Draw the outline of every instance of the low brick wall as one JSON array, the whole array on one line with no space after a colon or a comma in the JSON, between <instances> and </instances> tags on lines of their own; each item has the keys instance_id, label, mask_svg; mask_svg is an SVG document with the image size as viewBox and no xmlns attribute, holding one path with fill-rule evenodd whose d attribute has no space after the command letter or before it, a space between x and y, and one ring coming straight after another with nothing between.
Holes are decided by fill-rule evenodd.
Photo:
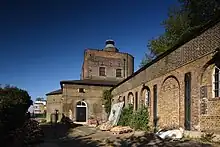
<instances>
[{"instance_id":1,"label":"low brick wall","mask_svg":"<svg viewBox=\"0 0 220 147\"><path fill-rule=\"evenodd\" d=\"M220 130L220 115L207 116L203 115L205 116L201 116L200 121L200 127L201 131L215 130L216 131Z\"/></svg>"}]
</instances>

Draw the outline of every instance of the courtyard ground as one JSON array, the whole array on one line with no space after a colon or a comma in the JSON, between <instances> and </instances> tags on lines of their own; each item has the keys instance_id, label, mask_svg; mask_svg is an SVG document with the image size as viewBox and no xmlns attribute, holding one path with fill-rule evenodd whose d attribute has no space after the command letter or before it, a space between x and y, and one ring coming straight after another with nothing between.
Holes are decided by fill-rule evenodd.
<instances>
[{"instance_id":1,"label":"courtyard ground","mask_svg":"<svg viewBox=\"0 0 220 147\"><path fill-rule=\"evenodd\" d=\"M168 140L164 141L158 138L152 133L145 134L142 132L129 133L117 135L115 135L109 132L104 132L92 127L75 125L71 128L66 125L62 124L52 125L46 124L42 126L45 135L44 140L44 142L39 145L36 146L39 147L81 147L104 146L125 146L123 147L130 146L134 147L137 146L150 146L155 147L159 146L164 147L172 147L176 146L181 147L209 147L213 145L211 145L207 143L200 143L195 141L189 140L182 140L174 141Z\"/></svg>"}]
</instances>

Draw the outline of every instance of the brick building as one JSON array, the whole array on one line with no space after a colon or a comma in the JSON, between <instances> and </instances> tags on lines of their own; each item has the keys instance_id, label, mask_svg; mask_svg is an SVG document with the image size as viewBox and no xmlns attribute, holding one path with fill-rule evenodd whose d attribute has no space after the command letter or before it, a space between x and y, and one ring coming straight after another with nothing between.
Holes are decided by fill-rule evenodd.
<instances>
[{"instance_id":1,"label":"brick building","mask_svg":"<svg viewBox=\"0 0 220 147\"><path fill-rule=\"evenodd\" d=\"M182 127L188 130L220 130L220 75L219 70L220 66L220 21L215 22L213 21L204 26L196 36L187 37L189 39L182 43L177 45L159 56L154 60L146 65L118 84L111 89L114 96L114 100L116 101L121 98L125 99L125 104L133 103L134 109L136 109L142 105L147 105L149 109L151 123L160 127L169 127L173 126L178 127Z\"/></svg>"},{"instance_id":2,"label":"brick building","mask_svg":"<svg viewBox=\"0 0 220 147\"><path fill-rule=\"evenodd\" d=\"M112 40L107 40L104 49L100 50L96 49L86 49L84 53L84 59L81 72L81 80L65 80L60 82L61 89L51 92L47 94L47 120L50 121L50 115L56 110L58 110L60 115L63 113L67 116L73 120L77 122L85 123L92 117L96 117L103 118L105 115L104 109L102 105L102 94L104 90L112 88L115 85L132 74L134 70L134 64L133 66L134 58L129 54L120 52L115 46L115 42Z\"/></svg>"},{"instance_id":3,"label":"brick building","mask_svg":"<svg viewBox=\"0 0 220 147\"><path fill-rule=\"evenodd\" d=\"M133 57L128 54L118 52L114 45L114 41L107 41L106 46L104 50L93 50L89 49L85 51L83 66L82 67L81 80L69 81L61 81L61 90L53 92L47 94L48 112L52 112L55 107L67 115L70 114L71 118L77 121L83 120L78 120L80 113L85 114L83 121L87 121L89 117L93 115L100 116L103 114L103 110L101 100L102 91L105 89L110 89L114 97L114 102L124 100L126 105L132 103L135 110L144 105L148 106L150 115L150 121L152 125L156 125L160 127L165 127L169 126L182 127L188 130L220 130L220 75L219 71L220 63L220 21L212 21L200 29L199 33L189 37L187 39L162 54L142 68L133 73ZM83 110L78 110L78 108Z\"/></svg>"}]
</instances>

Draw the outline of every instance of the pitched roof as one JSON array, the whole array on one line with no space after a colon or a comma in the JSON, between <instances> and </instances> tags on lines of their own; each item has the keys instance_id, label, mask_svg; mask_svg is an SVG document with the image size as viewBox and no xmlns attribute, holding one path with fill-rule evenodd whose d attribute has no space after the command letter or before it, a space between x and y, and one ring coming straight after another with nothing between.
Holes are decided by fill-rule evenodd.
<instances>
[{"instance_id":1,"label":"pitched roof","mask_svg":"<svg viewBox=\"0 0 220 147\"><path fill-rule=\"evenodd\" d=\"M191 33L188 37L186 34L182 34L187 38L180 40L178 41L180 42L176 42L178 43L166 51L155 58L155 59L148 63L146 65L139 69L131 75L125 79L120 82L112 88L110 89L112 90L120 85L125 82L132 78L149 67L150 66L166 56L171 53L177 49L181 46L193 39L200 35L210 28L214 26L218 23L220 22L220 19L218 18L213 20L212 20L207 23L201 27L195 30L195 31L192 35Z\"/></svg>"},{"instance_id":2,"label":"pitched roof","mask_svg":"<svg viewBox=\"0 0 220 147\"><path fill-rule=\"evenodd\" d=\"M70 80L60 81L61 87L63 83L64 84L71 84L84 85L99 86L115 86L118 82L119 81L114 81L100 80L89 80L85 79L83 80Z\"/></svg>"},{"instance_id":3,"label":"pitched roof","mask_svg":"<svg viewBox=\"0 0 220 147\"><path fill-rule=\"evenodd\" d=\"M46 96L51 95L62 94L62 89L58 89L58 90L53 91L46 94Z\"/></svg>"}]
</instances>

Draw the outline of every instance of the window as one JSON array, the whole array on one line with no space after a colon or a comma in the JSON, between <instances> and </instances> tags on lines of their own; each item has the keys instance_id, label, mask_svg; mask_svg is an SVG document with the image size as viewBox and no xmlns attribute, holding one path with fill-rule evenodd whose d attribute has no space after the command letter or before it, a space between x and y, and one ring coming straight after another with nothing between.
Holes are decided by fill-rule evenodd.
<instances>
[{"instance_id":1,"label":"window","mask_svg":"<svg viewBox=\"0 0 220 147\"><path fill-rule=\"evenodd\" d=\"M80 93L84 93L84 91L85 93L84 88L79 88L78 91Z\"/></svg>"},{"instance_id":2,"label":"window","mask_svg":"<svg viewBox=\"0 0 220 147\"><path fill-rule=\"evenodd\" d=\"M122 77L122 72L121 74L122 70L120 69L116 69L116 77Z\"/></svg>"},{"instance_id":3,"label":"window","mask_svg":"<svg viewBox=\"0 0 220 147\"><path fill-rule=\"evenodd\" d=\"M151 90L147 89L145 95L145 104L146 106L150 106L150 91Z\"/></svg>"},{"instance_id":4,"label":"window","mask_svg":"<svg viewBox=\"0 0 220 147\"><path fill-rule=\"evenodd\" d=\"M106 76L105 71L105 67L99 67L99 76Z\"/></svg>"},{"instance_id":5,"label":"window","mask_svg":"<svg viewBox=\"0 0 220 147\"><path fill-rule=\"evenodd\" d=\"M135 92L135 110L139 109L138 108L138 92Z\"/></svg>"},{"instance_id":6,"label":"window","mask_svg":"<svg viewBox=\"0 0 220 147\"><path fill-rule=\"evenodd\" d=\"M219 97L220 95L220 69L217 67L215 67L214 72L213 87L214 97Z\"/></svg>"}]
</instances>

